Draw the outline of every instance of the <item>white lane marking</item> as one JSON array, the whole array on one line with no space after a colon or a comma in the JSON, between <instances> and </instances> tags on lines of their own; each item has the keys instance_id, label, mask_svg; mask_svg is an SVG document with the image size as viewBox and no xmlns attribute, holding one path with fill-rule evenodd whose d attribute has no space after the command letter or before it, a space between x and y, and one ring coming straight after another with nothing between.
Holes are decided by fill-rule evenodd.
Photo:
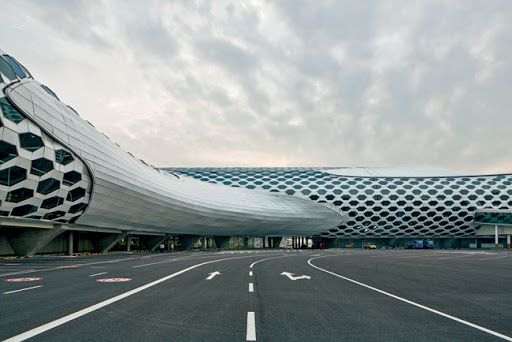
<instances>
[{"instance_id":1,"label":"white lane marking","mask_svg":"<svg viewBox=\"0 0 512 342\"><path fill-rule=\"evenodd\" d=\"M398 296L352 279L327 270L312 264L311 261L319 258L313 258L308 260L308 264L313 267L317 269L337 277L348 281L367 288L393 298L412 305L425 310L450 319L463 324L487 333L508 341L512 341L512 337L508 336L467 321L420 304L404 298Z\"/></svg>"},{"instance_id":2,"label":"white lane marking","mask_svg":"<svg viewBox=\"0 0 512 342\"><path fill-rule=\"evenodd\" d=\"M253 276L253 271L249 271L249 276Z\"/></svg>"},{"instance_id":3,"label":"white lane marking","mask_svg":"<svg viewBox=\"0 0 512 342\"><path fill-rule=\"evenodd\" d=\"M132 268L138 268L155 265L164 263L168 263L186 259L197 258L204 258L208 256L199 256L195 254L193 255L182 257L174 257L168 258L171 260L167 260L150 263L141 265L132 266Z\"/></svg>"},{"instance_id":4,"label":"white lane marking","mask_svg":"<svg viewBox=\"0 0 512 342\"><path fill-rule=\"evenodd\" d=\"M105 278L103 279L97 279L96 282L103 283L114 283L125 282L132 281L132 279L130 278Z\"/></svg>"},{"instance_id":5,"label":"white lane marking","mask_svg":"<svg viewBox=\"0 0 512 342\"><path fill-rule=\"evenodd\" d=\"M254 292L254 284L253 283L249 283L249 292Z\"/></svg>"},{"instance_id":6,"label":"white lane marking","mask_svg":"<svg viewBox=\"0 0 512 342\"><path fill-rule=\"evenodd\" d=\"M280 255L282 256L273 257L262 259L252 263L250 266L250 268L253 268L253 266L259 263L267 260L279 258L288 257L288 255Z\"/></svg>"},{"instance_id":7,"label":"white lane marking","mask_svg":"<svg viewBox=\"0 0 512 342\"><path fill-rule=\"evenodd\" d=\"M502 256L498 257L491 257L489 258L475 259L479 261L484 260L491 260L503 258L505 258L508 256Z\"/></svg>"},{"instance_id":8,"label":"white lane marking","mask_svg":"<svg viewBox=\"0 0 512 342\"><path fill-rule=\"evenodd\" d=\"M29 277L25 278L16 278L4 279L4 282L29 282L42 280L44 278L36 277Z\"/></svg>"},{"instance_id":9,"label":"white lane marking","mask_svg":"<svg viewBox=\"0 0 512 342\"><path fill-rule=\"evenodd\" d=\"M35 269L32 269L24 271L19 271L11 273L0 274L0 277L14 275L29 273L31 273L39 271L40 270Z\"/></svg>"},{"instance_id":10,"label":"white lane marking","mask_svg":"<svg viewBox=\"0 0 512 342\"><path fill-rule=\"evenodd\" d=\"M99 272L101 273L97 273L95 274L89 275L89 277L93 277L105 274L107 274L107 272Z\"/></svg>"},{"instance_id":11,"label":"white lane marking","mask_svg":"<svg viewBox=\"0 0 512 342\"><path fill-rule=\"evenodd\" d=\"M222 274L218 271L213 272L209 273L209 275L206 279L206 280L210 280L214 278L216 276Z\"/></svg>"},{"instance_id":12,"label":"white lane marking","mask_svg":"<svg viewBox=\"0 0 512 342\"><path fill-rule=\"evenodd\" d=\"M35 286L21 289L17 290L10 291L4 292L2 293L5 294L10 294L19 292L29 290L39 288L44 286L42 285L38 285L40 286Z\"/></svg>"},{"instance_id":13,"label":"white lane marking","mask_svg":"<svg viewBox=\"0 0 512 342\"><path fill-rule=\"evenodd\" d=\"M238 257L233 257L209 261L194 265L144 285L93 305L68 315L25 332L7 339L2 342L21 342L45 332L73 320L102 308L152 287L165 281L175 277L196 268L209 264L228 260L232 260L245 258L249 258L251 256L242 256Z\"/></svg>"},{"instance_id":14,"label":"white lane marking","mask_svg":"<svg viewBox=\"0 0 512 342\"><path fill-rule=\"evenodd\" d=\"M255 313L253 312L248 312L247 315L247 326L246 337L246 341L256 341L256 336L255 317Z\"/></svg>"},{"instance_id":15,"label":"white lane marking","mask_svg":"<svg viewBox=\"0 0 512 342\"><path fill-rule=\"evenodd\" d=\"M118 259L115 259L106 261L102 261L87 263L79 264L79 266L88 266L102 264L114 263L131 260L140 259L152 258L154 256L146 256L142 257ZM62 269L59 265L59 267L50 268L38 269L31 269L24 271L20 271L15 273L1 274L0 273L0 277L1 277L18 274L25 274L38 272L47 271L60 270Z\"/></svg>"},{"instance_id":16,"label":"white lane marking","mask_svg":"<svg viewBox=\"0 0 512 342\"><path fill-rule=\"evenodd\" d=\"M312 276L304 275L298 276L294 276L294 274L289 272L282 272L281 275L285 275L286 276L291 280L295 281L296 280L307 279L308 281L311 277Z\"/></svg>"}]
</instances>

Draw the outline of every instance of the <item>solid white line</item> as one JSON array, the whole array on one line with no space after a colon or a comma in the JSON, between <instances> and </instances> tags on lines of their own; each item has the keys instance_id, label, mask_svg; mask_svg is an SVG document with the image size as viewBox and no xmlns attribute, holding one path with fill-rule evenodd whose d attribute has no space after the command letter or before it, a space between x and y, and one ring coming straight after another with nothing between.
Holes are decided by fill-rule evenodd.
<instances>
[{"instance_id":1,"label":"solid white line","mask_svg":"<svg viewBox=\"0 0 512 342\"><path fill-rule=\"evenodd\" d=\"M253 276L253 272L251 271L249 271L249 276Z\"/></svg>"},{"instance_id":2,"label":"solid white line","mask_svg":"<svg viewBox=\"0 0 512 342\"><path fill-rule=\"evenodd\" d=\"M272 259L280 258L284 257L288 257L288 255L280 255L282 256L273 257L262 259L252 263L250 266L250 268L253 268L253 266L261 262Z\"/></svg>"},{"instance_id":3,"label":"solid white line","mask_svg":"<svg viewBox=\"0 0 512 342\"><path fill-rule=\"evenodd\" d=\"M172 274L159 279L119 295L111 298L58 319L25 332L7 339L2 342L21 342L59 326L92 312L114 303L128 297L175 277L196 268L205 265L222 261L245 258L249 258L251 256L243 256L239 257L233 257L221 259L200 263L181 270Z\"/></svg>"},{"instance_id":4,"label":"solid white line","mask_svg":"<svg viewBox=\"0 0 512 342\"><path fill-rule=\"evenodd\" d=\"M311 261L319 258L313 258L308 260L308 264L313 267L317 269L337 277L348 281L367 288L393 298L412 305L431 312L450 319L495 336L503 339L508 341L512 341L512 337L508 336L502 334L486 328L453 316L431 308L387 292L354 280L338 274L327 270L312 264Z\"/></svg>"},{"instance_id":5,"label":"solid white line","mask_svg":"<svg viewBox=\"0 0 512 342\"><path fill-rule=\"evenodd\" d=\"M21 289L12 291L5 292L2 294L10 294L19 292L33 289L42 287L44 285L37 285L39 286L35 286Z\"/></svg>"},{"instance_id":6,"label":"solid white line","mask_svg":"<svg viewBox=\"0 0 512 342\"><path fill-rule=\"evenodd\" d=\"M106 272L99 272L101 273L98 273L94 274L88 276L91 277L102 275L108 273Z\"/></svg>"},{"instance_id":7,"label":"solid white line","mask_svg":"<svg viewBox=\"0 0 512 342\"><path fill-rule=\"evenodd\" d=\"M246 341L256 341L256 337L255 320L255 313L253 312L248 312L247 315L247 324Z\"/></svg>"},{"instance_id":8,"label":"solid white line","mask_svg":"<svg viewBox=\"0 0 512 342\"><path fill-rule=\"evenodd\" d=\"M249 283L249 292L254 292L254 287L253 283Z\"/></svg>"}]
</instances>

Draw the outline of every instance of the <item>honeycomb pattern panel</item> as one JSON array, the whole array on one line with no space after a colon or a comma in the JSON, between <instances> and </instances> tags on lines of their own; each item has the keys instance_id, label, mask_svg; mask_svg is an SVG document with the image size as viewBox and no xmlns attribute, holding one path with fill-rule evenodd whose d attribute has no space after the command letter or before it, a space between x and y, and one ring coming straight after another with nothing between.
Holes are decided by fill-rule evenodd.
<instances>
[{"instance_id":1,"label":"honeycomb pattern panel","mask_svg":"<svg viewBox=\"0 0 512 342\"><path fill-rule=\"evenodd\" d=\"M64 146L48 135L15 108L4 98L0 98L0 216L42 220L64 223L72 223L78 219L88 206L92 185L91 177L88 170L83 162Z\"/></svg>"},{"instance_id":2,"label":"honeycomb pattern panel","mask_svg":"<svg viewBox=\"0 0 512 342\"><path fill-rule=\"evenodd\" d=\"M316 202L334 205L343 215L344 221L339 227L323 232L320 236L332 238L370 237L392 238L403 237L473 237L479 225L474 221L476 209L508 210L512 209L512 174L499 175L448 177L364 177L342 176L329 173L328 169L312 168L167 168L166 171L182 174L202 181L252 189L260 189L305 198Z\"/></svg>"}]
</instances>

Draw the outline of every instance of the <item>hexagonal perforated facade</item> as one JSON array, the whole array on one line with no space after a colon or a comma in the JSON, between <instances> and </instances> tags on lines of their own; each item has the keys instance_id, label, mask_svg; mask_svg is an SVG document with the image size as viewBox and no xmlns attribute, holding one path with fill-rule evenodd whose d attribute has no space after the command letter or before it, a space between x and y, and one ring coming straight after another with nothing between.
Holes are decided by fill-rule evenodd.
<instances>
[{"instance_id":1,"label":"hexagonal perforated facade","mask_svg":"<svg viewBox=\"0 0 512 342\"><path fill-rule=\"evenodd\" d=\"M63 223L74 222L85 210L89 201L91 188L91 180L89 172L84 163L77 158L73 158L71 153L61 144L44 132L9 103L6 98L0 98L0 117L1 121L0 134L0 185L1 215L5 217L12 217L52 221ZM69 162L64 163L63 155L68 156ZM78 191L81 195L80 199L75 195ZM81 206L79 210L75 210L77 205Z\"/></svg>"},{"instance_id":2,"label":"hexagonal perforated facade","mask_svg":"<svg viewBox=\"0 0 512 342\"><path fill-rule=\"evenodd\" d=\"M344 215L343 224L321 234L325 237L339 238L362 237L380 237L384 238L407 237L471 237L476 233L477 225L473 223L476 209L501 209L508 210L512 208L512 174L438 177L361 177L337 175L329 172L328 168L168 168L165 170L189 176L202 181L223 184L229 186L278 192L309 199L316 202L333 204Z\"/></svg>"}]
</instances>

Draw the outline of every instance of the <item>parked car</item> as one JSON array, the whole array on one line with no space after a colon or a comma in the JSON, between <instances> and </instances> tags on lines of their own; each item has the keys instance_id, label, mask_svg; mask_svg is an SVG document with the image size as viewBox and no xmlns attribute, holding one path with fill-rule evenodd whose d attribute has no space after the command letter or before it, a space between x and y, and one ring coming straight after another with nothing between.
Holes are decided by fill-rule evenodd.
<instances>
[{"instance_id":1,"label":"parked car","mask_svg":"<svg viewBox=\"0 0 512 342\"><path fill-rule=\"evenodd\" d=\"M423 240L410 240L405 243L405 248L410 249L423 249Z\"/></svg>"},{"instance_id":2,"label":"parked car","mask_svg":"<svg viewBox=\"0 0 512 342\"><path fill-rule=\"evenodd\" d=\"M434 242L430 240L423 240L423 249L433 249L434 247Z\"/></svg>"},{"instance_id":3,"label":"parked car","mask_svg":"<svg viewBox=\"0 0 512 342\"><path fill-rule=\"evenodd\" d=\"M369 243L366 243L362 246L366 249L375 249L377 248L375 244L373 243L367 242Z\"/></svg>"}]
</instances>

